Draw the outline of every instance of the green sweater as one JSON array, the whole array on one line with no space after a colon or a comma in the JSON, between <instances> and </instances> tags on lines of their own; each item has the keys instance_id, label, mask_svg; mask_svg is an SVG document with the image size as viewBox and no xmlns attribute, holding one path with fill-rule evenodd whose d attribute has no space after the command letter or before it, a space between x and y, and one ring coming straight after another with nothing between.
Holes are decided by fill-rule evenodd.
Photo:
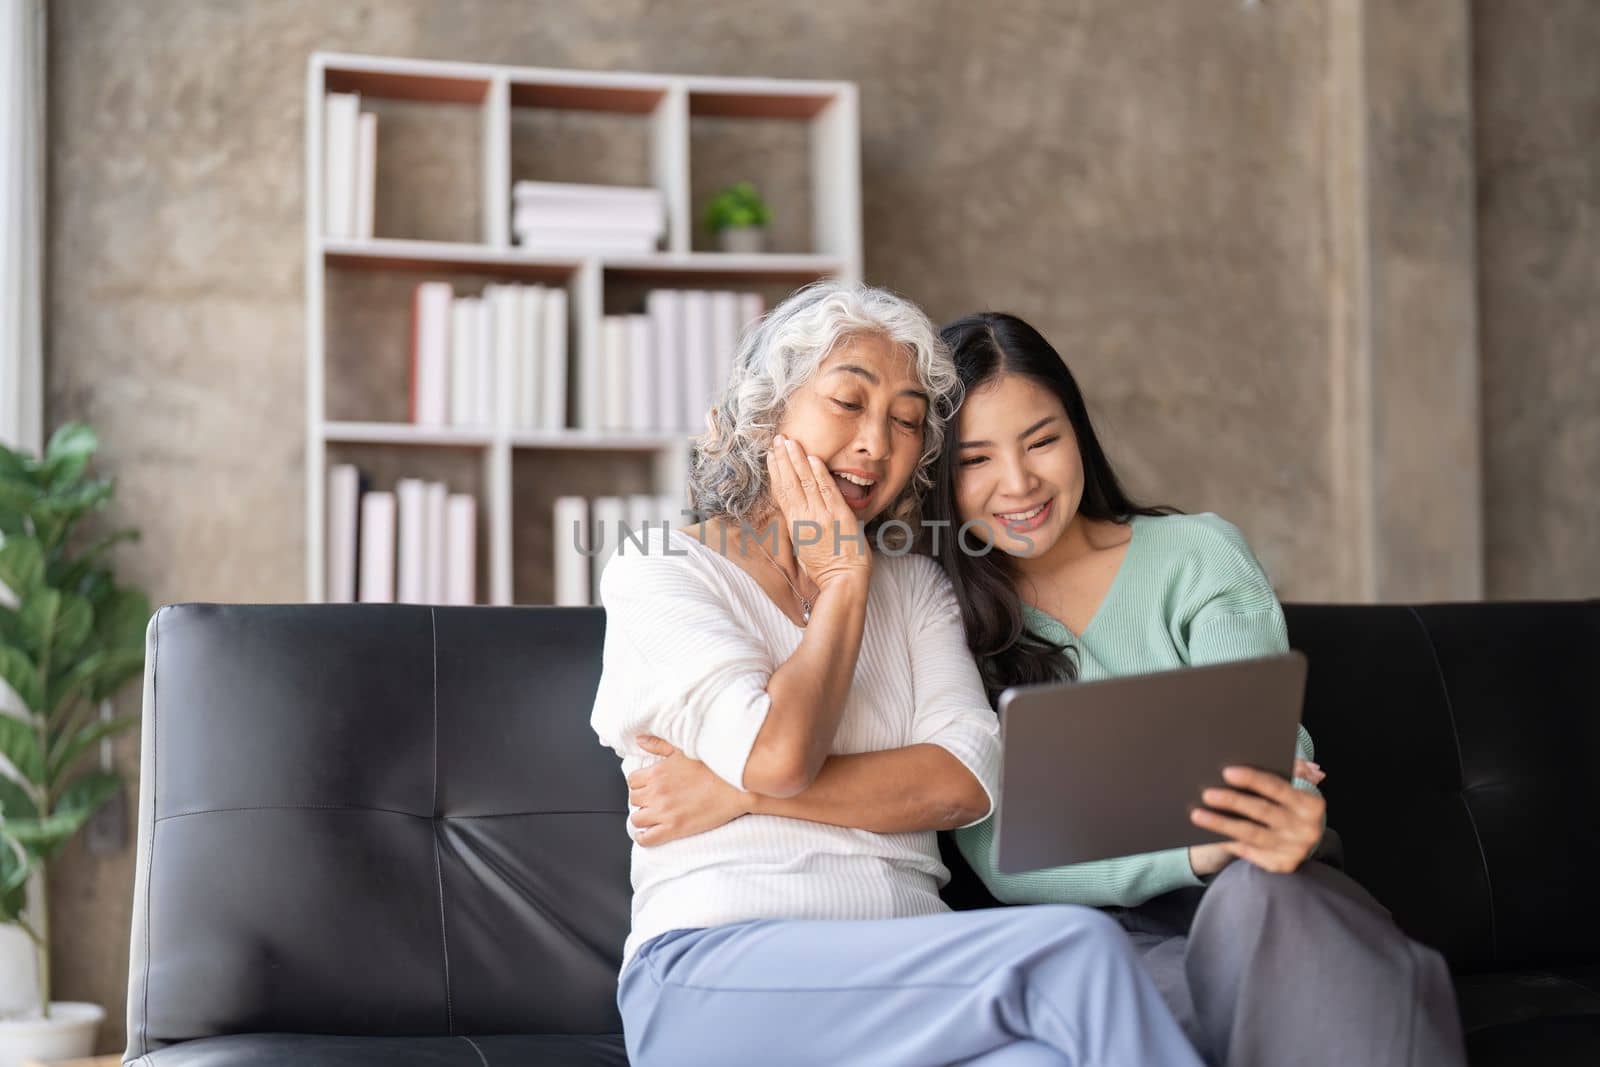
<instances>
[{"instance_id":1,"label":"green sweater","mask_svg":"<svg viewBox=\"0 0 1600 1067\"><path fill-rule=\"evenodd\" d=\"M1134 518L1127 552L1106 596L1080 636L1072 633L1057 619L1028 605L1024 609L1029 629L1046 639L1074 648L1081 682L1278 654L1290 649L1282 610L1263 571L1237 528L1217 515L1207 514ZM992 862L993 817L954 834L961 853L997 899L1010 904L1069 903L1097 906L1135 905L1175 888L1202 884L1191 868L1184 848L1015 874L999 873ZM1309 760L1313 754L1312 741L1302 725L1298 734L1297 755ZM1296 778L1295 786L1315 792L1312 784Z\"/></svg>"}]
</instances>

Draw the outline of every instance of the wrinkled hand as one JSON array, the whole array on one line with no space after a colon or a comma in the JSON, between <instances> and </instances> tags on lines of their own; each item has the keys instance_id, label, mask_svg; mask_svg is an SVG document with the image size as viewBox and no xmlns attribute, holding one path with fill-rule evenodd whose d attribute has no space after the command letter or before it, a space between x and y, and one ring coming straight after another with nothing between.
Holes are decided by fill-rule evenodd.
<instances>
[{"instance_id":1,"label":"wrinkled hand","mask_svg":"<svg viewBox=\"0 0 1600 1067\"><path fill-rule=\"evenodd\" d=\"M1320 796L1294 788L1287 780L1275 774L1246 767L1228 767L1223 770L1224 779L1235 789L1209 788L1203 791L1201 800L1209 807L1192 810L1190 819L1198 826L1230 838L1215 845L1195 846L1206 851L1198 859L1191 849L1191 862L1197 874L1216 873L1200 869L1214 859L1218 850L1278 874L1296 870L1311 855L1321 840L1325 801Z\"/></svg>"},{"instance_id":2,"label":"wrinkled hand","mask_svg":"<svg viewBox=\"0 0 1600 1067\"><path fill-rule=\"evenodd\" d=\"M778 435L766 456L773 502L777 506L786 536L794 540L795 554L801 566L820 589L841 578L864 577L870 573L871 560L858 518L845 502L826 465L820 458L807 455L794 439Z\"/></svg>"},{"instance_id":3,"label":"wrinkled hand","mask_svg":"<svg viewBox=\"0 0 1600 1067\"><path fill-rule=\"evenodd\" d=\"M637 738L640 747L654 755L663 757L661 761L633 773L627 777L629 805L637 808L629 818L631 836L640 846L653 847L717 828L749 812L751 795L734 788L699 761L689 758L665 740L648 735Z\"/></svg>"}]
</instances>

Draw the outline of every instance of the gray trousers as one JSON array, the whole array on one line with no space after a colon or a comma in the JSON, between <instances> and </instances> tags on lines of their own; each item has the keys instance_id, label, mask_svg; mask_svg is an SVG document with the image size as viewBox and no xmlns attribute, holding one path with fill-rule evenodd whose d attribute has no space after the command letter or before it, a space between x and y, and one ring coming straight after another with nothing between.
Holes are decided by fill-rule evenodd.
<instances>
[{"instance_id":1,"label":"gray trousers","mask_svg":"<svg viewBox=\"0 0 1600 1067\"><path fill-rule=\"evenodd\" d=\"M1407 938L1373 897L1343 873L1315 860L1289 876L1270 873L1236 860L1203 890L1179 890L1134 908L1108 909L1131 937L1157 987L1191 1041L1212 1067L1355 1065L1369 1067L1453 1067L1465 1064L1461 1026L1448 968L1439 953Z\"/></svg>"}]
</instances>

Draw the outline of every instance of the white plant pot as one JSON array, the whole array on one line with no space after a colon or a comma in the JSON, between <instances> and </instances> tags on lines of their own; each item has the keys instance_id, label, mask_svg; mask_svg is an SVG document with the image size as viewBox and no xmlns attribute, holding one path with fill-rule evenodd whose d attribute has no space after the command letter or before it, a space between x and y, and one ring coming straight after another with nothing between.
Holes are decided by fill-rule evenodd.
<instances>
[{"instance_id":1,"label":"white plant pot","mask_svg":"<svg viewBox=\"0 0 1600 1067\"><path fill-rule=\"evenodd\" d=\"M50 1061L64 1059L87 1058L93 1054L98 1027L105 1017L105 1010L97 1004L81 1002L51 1002L51 1018L45 1019L36 1016L0 1020L0 1067L18 1067L31 1060Z\"/></svg>"},{"instance_id":2,"label":"white plant pot","mask_svg":"<svg viewBox=\"0 0 1600 1067\"><path fill-rule=\"evenodd\" d=\"M752 226L748 227L729 227L719 231L719 240L722 251L728 253L757 254L765 251L766 231L764 227Z\"/></svg>"},{"instance_id":3,"label":"white plant pot","mask_svg":"<svg viewBox=\"0 0 1600 1067\"><path fill-rule=\"evenodd\" d=\"M0 924L0 1020L12 1016L25 1016L37 1010L40 998L37 950L22 928L15 923ZM38 929L42 923L40 903L43 886L42 874L36 865L28 879L27 904L24 914L29 924ZM11 711L11 705L0 698L0 713Z\"/></svg>"},{"instance_id":4,"label":"white plant pot","mask_svg":"<svg viewBox=\"0 0 1600 1067\"><path fill-rule=\"evenodd\" d=\"M0 1017L25 1014L31 1009L36 1010L39 1002L37 971L37 951L20 927L12 924L0 925Z\"/></svg>"}]
</instances>

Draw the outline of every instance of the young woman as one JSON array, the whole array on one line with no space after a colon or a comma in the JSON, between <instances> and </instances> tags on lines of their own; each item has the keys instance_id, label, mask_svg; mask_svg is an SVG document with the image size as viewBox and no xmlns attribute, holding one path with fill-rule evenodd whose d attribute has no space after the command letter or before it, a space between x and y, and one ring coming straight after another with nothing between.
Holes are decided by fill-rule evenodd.
<instances>
[{"instance_id":1,"label":"young woman","mask_svg":"<svg viewBox=\"0 0 1600 1067\"><path fill-rule=\"evenodd\" d=\"M937 467L928 516L964 534L944 537L938 555L953 580L967 635L991 698L1010 685L1074 678L1087 681L1285 652L1289 646L1281 607L1242 535L1221 517L1137 506L1124 492L1095 435L1082 394L1063 360L1038 332L1015 316L983 312L943 328L966 395ZM1309 737L1301 728L1295 782L1246 768L1226 769L1227 788L1206 789L1193 821L1227 838L1220 843L1022 874L1002 874L992 864L990 819L955 832L963 855L997 898L1008 903L1075 903L1114 908L1186 1031L1210 1063L1447 1064L1463 1062L1458 1018L1448 972L1438 954L1406 939L1375 900L1346 876L1310 858L1322 835L1324 809Z\"/></svg>"},{"instance_id":2,"label":"young woman","mask_svg":"<svg viewBox=\"0 0 1600 1067\"><path fill-rule=\"evenodd\" d=\"M948 355L920 310L883 290L823 282L780 304L741 345L732 379L711 415L692 477L692 503L710 518L686 531L657 531L642 554L623 547L600 583L608 620L602 674L591 721L601 740L619 753L629 785L634 920L618 985L629 1057L635 1064L1030 1064L1199 1064L1122 930L1093 908L1046 906L951 914L937 895L946 878L933 831L972 823L989 813L998 763L997 726L967 647L955 594L934 560L882 550L892 521L913 524L959 388Z\"/></svg>"}]
</instances>

